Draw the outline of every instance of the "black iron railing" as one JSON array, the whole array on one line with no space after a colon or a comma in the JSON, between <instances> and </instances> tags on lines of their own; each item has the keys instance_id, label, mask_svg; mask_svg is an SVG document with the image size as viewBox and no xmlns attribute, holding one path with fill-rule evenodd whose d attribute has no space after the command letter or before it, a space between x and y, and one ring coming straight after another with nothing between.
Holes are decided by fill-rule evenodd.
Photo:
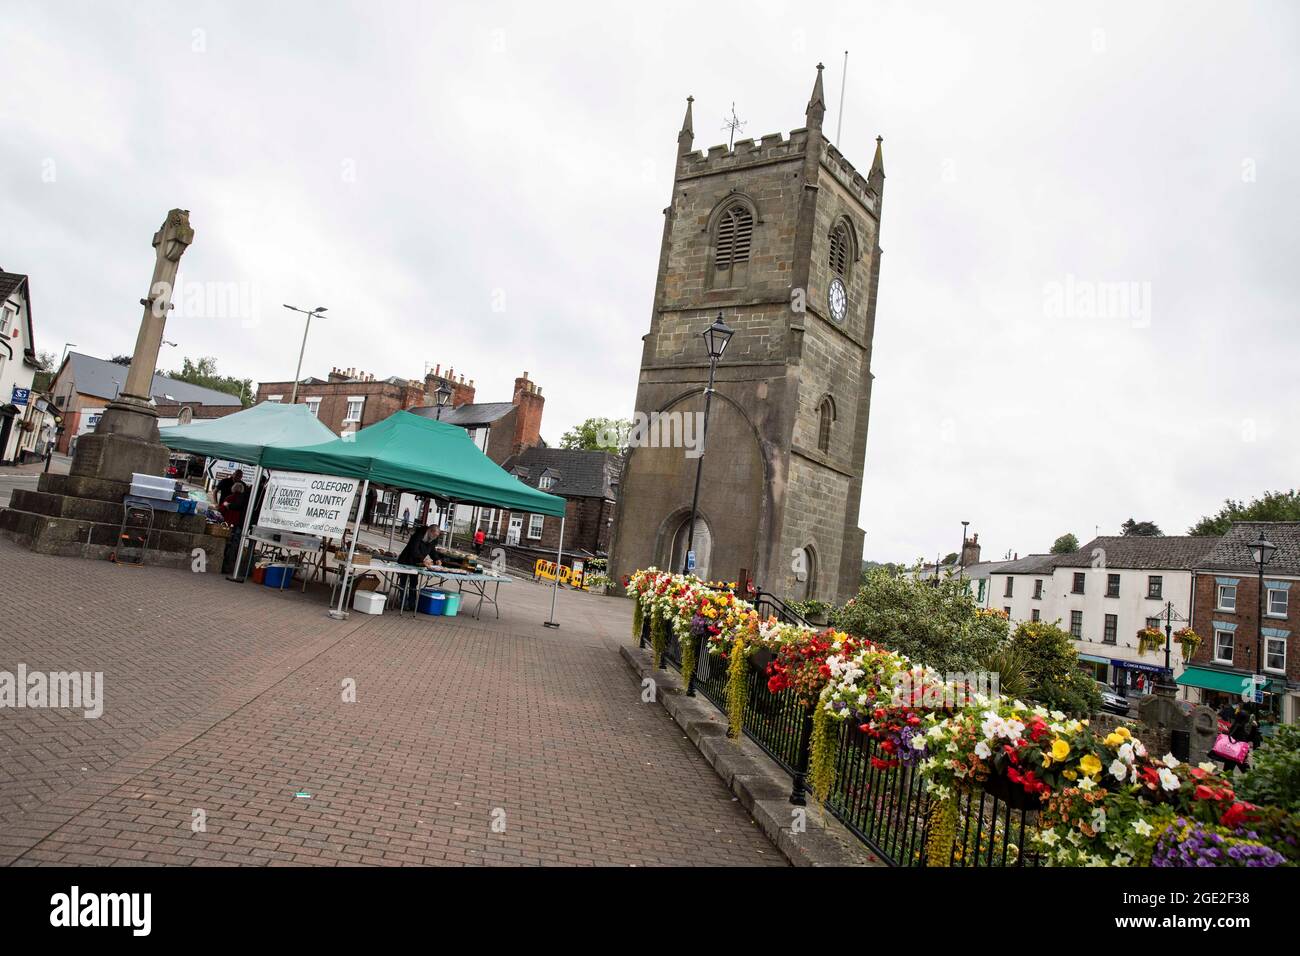
<instances>
[{"instance_id":1,"label":"black iron railing","mask_svg":"<svg viewBox=\"0 0 1300 956\"><path fill-rule=\"evenodd\" d=\"M912 765L884 767L872 761L882 756L878 743L851 721L840 724L835 779L825 807L880 859L894 866L924 866L930 802L919 771ZM1033 866L1041 862L1025 843L1035 829L1036 812L1021 801L1010 802L1013 793L996 794L983 788L963 791L956 797L956 821L951 866ZM765 657L761 651L750 662L743 732L793 778L791 802L803 804L804 779L807 772L811 714L791 691L769 692ZM709 655L703 646L697 659L694 684L696 692L727 714L728 661ZM670 626L664 656L664 663L681 670L680 645ZM648 614L642 622L641 647L651 647L650 622Z\"/></svg>"}]
</instances>

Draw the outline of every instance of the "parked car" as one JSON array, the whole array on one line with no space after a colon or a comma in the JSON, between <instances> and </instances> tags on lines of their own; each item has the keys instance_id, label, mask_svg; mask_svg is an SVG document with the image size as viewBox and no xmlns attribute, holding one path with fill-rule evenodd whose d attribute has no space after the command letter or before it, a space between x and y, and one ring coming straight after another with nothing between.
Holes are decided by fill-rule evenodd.
<instances>
[{"instance_id":1,"label":"parked car","mask_svg":"<svg viewBox=\"0 0 1300 956\"><path fill-rule=\"evenodd\" d=\"M1129 701L1112 687L1101 681L1096 681L1097 687L1101 697L1103 710L1125 717L1129 711Z\"/></svg>"}]
</instances>

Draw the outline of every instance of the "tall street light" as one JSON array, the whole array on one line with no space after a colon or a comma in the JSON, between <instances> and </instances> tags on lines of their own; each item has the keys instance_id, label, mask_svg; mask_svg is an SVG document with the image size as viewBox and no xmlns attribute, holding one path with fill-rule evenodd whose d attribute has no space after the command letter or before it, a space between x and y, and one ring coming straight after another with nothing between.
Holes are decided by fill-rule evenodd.
<instances>
[{"instance_id":1,"label":"tall street light","mask_svg":"<svg viewBox=\"0 0 1300 956\"><path fill-rule=\"evenodd\" d=\"M316 307L309 311L285 303L284 308L307 315L302 343L294 380L290 404L295 403L298 389L302 362L311 321L312 317L323 317L323 313L327 311L326 307Z\"/></svg>"},{"instance_id":2,"label":"tall street light","mask_svg":"<svg viewBox=\"0 0 1300 956\"><path fill-rule=\"evenodd\" d=\"M1265 679L1263 672L1264 664L1262 653L1262 625L1265 609L1264 568L1273 558L1276 548L1265 536L1262 528L1259 537L1248 545L1252 560L1256 563L1258 572L1257 616L1255 662L1252 692L1252 698L1255 702L1257 712L1262 696L1262 689Z\"/></svg>"},{"instance_id":3,"label":"tall street light","mask_svg":"<svg viewBox=\"0 0 1300 956\"><path fill-rule=\"evenodd\" d=\"M716 368L735 331L725 324L720 311L713 323L702 332L709 359L708 383L706 388L699 454L693 494L686 552L683 559L683 574L690 574L693 552L693 546L702 468L707 441L707 429L712 397L714 390ZM687 696L694 696L694 669L687 679ZM700 659L698 646L695 660Z\"/></svg>"},{"instance_id":4,"label":"tall street light","mask_svg":"<svg viewBox=\"0 0 1300 956\"><path fill-rule=\"evenodd\" d=\"M444 378L435 392L437 407L436 419L440 421L443 409L447 406L453 394L453 390Z\"/></svg>"},{"instance_id":5,"label":"tall street light","mask_svg":"<svg viewBox=\"0 0 1300 956\"><path fill-rule=\"evenodd\" d=\"M959 578L964 577L965 565L966 546L969 521L964 519L961 523L963 529L962 534L962 542L958 560L959 564Z\"/></svg>"}]
</instances>

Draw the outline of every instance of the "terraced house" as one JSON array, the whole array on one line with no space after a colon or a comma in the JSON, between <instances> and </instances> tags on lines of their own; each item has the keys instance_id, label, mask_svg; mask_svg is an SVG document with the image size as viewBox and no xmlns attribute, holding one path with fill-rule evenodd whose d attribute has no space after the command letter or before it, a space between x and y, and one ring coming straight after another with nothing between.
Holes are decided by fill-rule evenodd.
<instances>
[{"instance_id":1,"label":"terraced house","mask_svg":"<svg viewBox=\"0 0 1300 956\"><path fill-rule=\"evenodd\" d=\"M1274 721L1300 723L1300 578L1300 522L1236 522L1197 566L1195 574L1195 595L1192 612L1193 628L1203 638L1188 668L1178 679L1192 698L1216 707L1240 699L1257 674L1266 681L1260 694L1262 711ZM1275 549L1261 568L1253 545L1262 535Z\"/></svg>"}]
</instances>

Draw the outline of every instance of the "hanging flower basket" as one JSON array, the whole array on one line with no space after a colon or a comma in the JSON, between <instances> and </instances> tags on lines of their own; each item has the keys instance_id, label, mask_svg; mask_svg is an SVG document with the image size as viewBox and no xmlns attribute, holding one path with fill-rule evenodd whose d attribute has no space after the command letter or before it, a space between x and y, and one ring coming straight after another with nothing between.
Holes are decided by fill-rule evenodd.
<instances>
[{"instance_id":1,"label":"hanging flower basket","mask_svg":"<svg viewBox=\"0 0 1300 956\"><path fill-rule=\"evenodd\" d=\"M1179 643L1182 649L1184 660L1189 660L1193 657L1201 643L1201 638L1189 627L1185 627L1173 633L1173 639Z\"/></svg>"},{"instance_id":2,"label":"hanging flower basket","mask_svg":"<svg viewBox=\"0 0 1300 956\"><path fill-rule=\"evenodd\" d=\"M1165 635L1155 628L1146 627L1137 632L1138 650L1140 655L1152 651L1160 650L1165 641Z\"/></svg>"},{"instance_id":3,"label":"hanging flower basket","mask_svg":"<svg viewBox=\"0 0 1300 956\"><path fill-rule=\"evenodd\" d=\"M988 795L1009 806L1015 810L1025 810L1037 808L1042 805L1039 796L1028 793L1020 784L1014 783L1003 773L994 772L985 779L981 785Z\"/></svg>"}]
</instances>

